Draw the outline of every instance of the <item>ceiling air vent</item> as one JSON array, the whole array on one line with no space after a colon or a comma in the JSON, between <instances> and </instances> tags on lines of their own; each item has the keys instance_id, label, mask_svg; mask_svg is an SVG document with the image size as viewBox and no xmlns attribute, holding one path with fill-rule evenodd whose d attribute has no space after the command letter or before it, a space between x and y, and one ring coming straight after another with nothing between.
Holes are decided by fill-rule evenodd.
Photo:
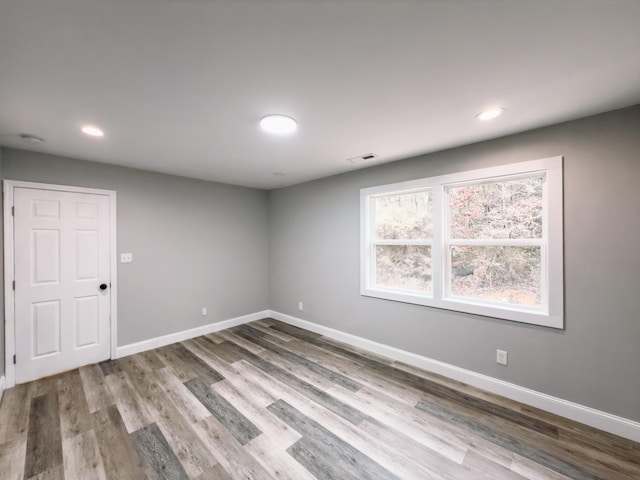
<instances>
[{"instance_id":1,"label":"ceiling air vent","mask_svg":"<svg viewBox=\"0 0 640 480\"><path fill-rule=\"evenodd\" d=\"M32 134L22 133L21 132L20 137L24 142L25 142L33 144L40 144L45 142L46 141L42 138Z\"/></svg>"},{"instance_id":2,"label":"ceiling air vent","mask_svg":"<svg viewBox=\"0 0 640 480\"><path fill-rule=\"evenodd\" d=\"M378 157L376 155L372 153L366 153L368 154L361 155L356 157L348 158L347 161L353 164L356 164L372 160Z\"/></svg>"}]
</instances>

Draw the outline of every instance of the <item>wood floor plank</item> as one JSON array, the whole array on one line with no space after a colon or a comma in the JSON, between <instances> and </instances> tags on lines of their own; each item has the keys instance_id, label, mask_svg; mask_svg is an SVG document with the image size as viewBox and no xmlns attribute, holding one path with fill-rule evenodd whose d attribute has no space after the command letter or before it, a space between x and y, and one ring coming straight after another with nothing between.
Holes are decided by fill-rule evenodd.
<instances>
[{"instance_id":1,"label":"wood floor plank","mask_svg":"<svg viewBox=\"0 0 640 480\"><path fill-rule=\"evenodd\" d=\"M29 478L28 480L65 480L64 468L63 465L56 465L44 471L39 474Z\"/></svg>"},{"instance_id":2,"label":"wood floor plank","mask_svg":"<svg viewBox=\"0 0 640 480\"><path fill-rule=\"evenodd\" d=\"M61 430L63 439L75 436L92 428L92 422L79 371L76 370L69 373L57 380L59 401Z\"/></svg>"},{"instance_id":3,"label":"wood floor plank","mask_svg":"<svg viewBox=\"0 0 640 480\"><path fill-rule=\"evenodd\" d=\"M131 380L135 388L156 420L158 426L187 473L191 478L195 478L214 465L206 447L189 426L190 422L173 403L161 387L159 378L146 361L140 357L133 356L127 358L123 363L125 371Z\"/></svg>"},{"instance_id":4,"label":"wood floor plank","mask_svg":"<svg viewBox=\"0 0 640 480\"><path fill-rule=\"evenodd\" d=\"M214 354L228 363L231 364L244 359L243 353L235 348L235 344L225 339L225 341L217 344L209 340L206 336L196 340L203 342L203 347L207 348Z\"/></svg>"},{"instance_id":5,"label":"wood floor plank","mask_svg":"<svg viewBox=\"0 0 640 480\"><path fill-rule=\"evenodd\" d=\"M182 344L176 344L172 346L174 353L194 371L205 384L210 385L224 379L224 376L222 375L213 368L204 362L192 352Z\"/></svg>"},{"instance_id":6,"label":"wood floor plank","mask_svg":"<svg viewBox=\"0 0 640 480\"><path fill-rule=\"evenodd\" d=\"M275 415L303 434L302 438L287 450L314 475L319 478L345 478L383 480L398 480L399 478L341 439L285 402L280 400L266 408Z\"/></svg>"},{"instance_id":7,"label":"wood floor plank","mask_svg":"<svg viewBox=\"0 0 640 480\"><path fill-rule=\"evenodd\" d=\"M103 462L106 475L108 479L129 480L145 480L142 462L133 445L117 406L113 405L93 414L94 431Z\"/></svg>"},{"instance_id":8,"label":"wood floor plank","mask_svg":"<svg viewBox=\"0 0 640 480\"><path fill-rule=\"evenodd\" d=\"M559 429L559 442L565 451L569 450L574 451L584 457L590 458L606 466L608 470L629 476L633 478L640 466L640 445L629 440L592 428L535 408L521 405L520 410L525 414L539 417L557 425Z\"/></svg>"},{"instance_id":9,"label":"wood floor plank","mask_svg":"<svg viewBox=\"0 0 640 480\"><path fill-rule=\"evenodd\" d=\"M146 478L162 480L168 479L177 480L190 480L189 476L186 472L157 425L153 423L137 430L131 436L133 445L142 461Z\"/></svg>"},{"instance_id":10,"label":"wood floor plank","mask_svg":"<svg viewBox=\"0 0 640 480\"><path fill-rule=\"evenodd\" d=\"M249 454L249 453L213 415L193 425L196 432L203 440L218 461L229 475L234 479L253 480L274 480L273 478L262 465Z\"/></svg>"},{"instance_id":11,"label":"wood floor plank","mask_svg":"<svg viewBox=\"0 0 640 480\"><path fill-rule=\"evenodd\" d=\"M542 465L552 470L568 476L571 478L579 478L587 480L600 480L601 477L591 472L584 470L580 465L574 464L556 456L549 454L538 449L534 450L530 449L519 439L515 436L493 430L470 416L463 416L458 412L453 412L434 403L430 403L425 401L420 401L416 407L435 415L455 425L459 425L472 430L476 434L483 438L515 452L522 456Z\"/></svg>"},{"instance_id":12,"label":"wood floor plank","mask_svg":"<svg viewBox=\"0 0 640 480\"><path fill-rule=\"evenodd\" d=\"M119 372L106 376L105 383L116 403L129 433L133 432L141 428L154 422L154 418L141 398L131 383L128 377L124 371L120 370Z\"/></svg>"},{"instance_id":13,"label":"wood floor plank","mask_svg":"<svg viewBox=\"0 0 640 480\"><path fill-rule=\"evenodd\" d=\"M276 331L284 333L292 337L301 339L306 341L310 341L321 337L322 335L317 333L306 330L290 325L280 322L275 322L270 328Z\"/></svg>"},{"instance_id":14,"label":"wood floor plank","mask_svg":"<svg viewBox=\"0 0 640 480\"><path fill-rule=\"evenodd\" d=\"M287 342L282 342L276 339L271 339L271 343L276 343L281 347L308 358L316 363L339 373L352 379L360 385L367 386L391 396L399 401L411 406L415 405L424 395L424 392L408 386L388 381L384 378L370 373L359 364L353 361L304 342L297 339Z\"/></svg>"},{"instance_id":15,"label":"wood floor plank","mask_svg":"<svg viewBox=\"0 0 640 480\"><path fill-rule=\"evenodd\" d=\"M193 480L234 480L224 469L221 464L218 463L213 467L204 472L200 475Z\"/></svg>"},{"instance_id":16,"label":"wood floor plank","mask_svg":"<svg viewBox=\"0 0 640 480\"><path fill-rule=\"evenodd\" d=\"M53 392L57 392L57 381L63 374L59 374L61 375L56 375L37 380L34 382L35 386L32 397L44 396L45 395Z\"/></svg>"},{"instance_id":17,"label":"wood floor plank","mask_svg":"<svg viewBox=\"0 0 640 480\"><path fill-rule=\"evenodd\" d=\"M360 393L349 397L341 397L339 392L334 393L343 401L347 402L353 407L369 412L374 421L369 420L370 424L378 423L388 426L393 426L399 431L416 442L436 452L440 455L458 464L462 463L467 450L467 446L464 441L445 429L440 429L438 425L416 415L408 415L408 411L401 403L390 408L384 400L375 400L364 396Z\"/></svg>"},{"instance_id":18,"label":"wood floor plank","mask_svg":"<svg viewBox=\"0 0 640 480\"><path fill-rule=\"evenodd\" d=\"M204 336L203 337L217 344L224 342L225 340L224 338L220 336L219 332L215 332L217 333L211 333Z\"/></svg>"},{"instance_id":19,"label":"wood floor plank","mask_svg":"<svg viewBox=\"0 0 640 480\"><path fill-rule=\"evenodd\" d=\"M177 377L179 381L183 383L196 377L199 375L191 369L183 360L178 357L170 346L165 346L154 351L161 360L162 362L166 364L168 369Z\"/></svg>"},{"instance_id":20,"label":"wood floor plank","mask_svg":"<svg viewBox=\"0 0 640 480\"><path fill-rule=\"evenodd\" d=\"M545 467L537 463L516 454L510 468L513 472L529 480L573 480L572 478ZM612 480L614 480L614 477L608 477Z\"/></svg>"},{"instance_id":21,"label":"wood floor plank","mask_svg":"<svg viewBox=\"0 0 640 480\"><path fill-rule=\"evenodd\" d=\"M90 429L73 437L67 438L63 441L63 451L65 476L70 479L86 479L107 480L103 462L99 449L94 429Z\"/></svg>"},{"instance_id":22,"label":"wood floor plank","mask_svg":"<svg viewBox=\"0 0 640 480\"><path fill-rule=\"evenodd\" d=\"M390 364L394 368L406 371L412 374L457 390L462 393L466 393L488 401L511 409L515 411L521 411L522 404L515 401L487 391L482 390L453 379L409 365L399 361L395 361Z\"/></svg>"},{"instance_id":23,"label":"wood floor plank","mask_svg":"<svg viewBox=\"0 0 640 480\"><path fill-rule=\"evenodd\" d=\"M283 373L290 379L295 379L298 385L309 385L315 389L322 392L328 392L337 389L341 390L347 395L353 392L332 381L323 375L316 372L293 360L290 360L285 357L266 349L259 356L262 361L274 368L278 369L279 373Z\"/></svg>"},{"instance_id":24,"label":"wood floor plank","mask_svg":"<svg viewBox=\"0 0 640 480\"><path fill-rule=\"evenodd\" d=\"M300 365L325 378L330 381L339 385L351 391L356 392L363 386L342 374L321 365L291 351L280 347L264 338L264 334L246 325L238 329L234 334L258 345L284 358L289 361Z\"/></svg>"},{"instance_id":25,"label":"wood floor plank","mask_svg":"<svg viewBox=\"0 0 640 480\"><path fill-rule=\"evenodd\" d=\"M195 433L182 414L176 411L174 415L168 416L163 416L158 420L157 424L172 449L182 465L184 469L191 478L195 478L210 470L216 463L209 451L200 438Z\"/></svg>"},{"instance_id":26,"label":"wood floor plank","mask_svg":"<svg viewBox=\"0 0 640 480\"><path fill-rule=\"evenodd\" d=\"M355 424L359 424L366 416L361 412L348 406L332 397L322 390L309 383L304 381L280 368L268 362L237 345L230 343L227 347L261 370L302 393L314 401L321 404Z\"/></svg>"},{"instance_id":27,"label":"wood floor plank","mask_svg":"<svg viewBox=\"0 0 640 480\"><path fill-rule=\"evenodd\" d=\"M490 478L497 480L526 480L525 478L518 474L503 466L493 462L487 458L479 454L472 450L470 450L465 457L462 465L467 466L477 471L482 472Z\"/></svg>"},{"instance_id":28,"label":"wood floor plank","mask_svg":"<svg viewBox=\"0 0 640 480\"><path fill-rule=\"evenodd\" d=\"M235 367L236 363L232 364L229 363L225 360L214 353L211 342L205 342L197 341L200 339L193 339L183 343L203 361L220 373L225 379L229 379L231 377L237 377L238 373Z\"/></svg>"},{"instance_id":29,"label":"wood floor plank","mask_svg":"<svg viewBox=\"0 0 640 480\"><path fill-rule=\"evenodd\" d=\"M264 349L264 348L254 343L243 338L237 336L230 332L223 331L218 333L219 336L222 340L227 341L234 342L251 352L255 354L260 355Z\"/></svg>"},{"instance_id":30,"label":"wood floor plank","mask_svg":"<svg viewBox=\"0 0 640 480\"><path fill-rule=\"evenodd\" d=\"M23 478L26 452L26 438L15 437L15 438L0 444L0 471L2 474L2 478L8 480L22 480Z\"/></svg>"},{"instance_id":31,"label":"wood floor plank","mask_svg":"<svg viewBox=\"0 0 640 480\"><path fill-rule=\"evenodd\" d=\"M31 478L63 463L62 448L62 442L57 391L53 390L43 395L33 398L31 401L24 473L25 478Z\"/></svg>"},{"instance_id":32,"label":"wood floor plank","mask_svg":"<svg viewBox=\"0 0 640 480\"><path fill-rule=\"evenodd\" d=\"M368 422L364 420L358 427L354 425L322 406L308 400L297 392L292 390L282 391L282 399L297 410L317 423L322 425L335 435L351 445L391 472L404 479L430 480L441 480L441 477L429 470L428 465L415 459L434 458L434 453L413 441L412 449L407 449L408 438L405 443L398 442L398 438L385 437L382 441L377 435L372 435L361 427ZM405 451L411 451L412 456L405 456ZM397 450L396 445L402 447Z\"/></svg>"},{"instance_id":33,"label":"wood floor plank","mask_svg":"<svg viewBox=\"0 0 640 480\"><path fill-rule=\"evenodd\" d=\"M121 372L121 369L118 361L110 360L106 360L98 364L103 373L104 377Z\"/></svg>"},{"instance_id":34,"label":"wood floor plank","mask_svg":"<svg viewBox=\"0 0 640 480\"><path fill-rule=\"evenodd\" d=\"M453 412L460 425L464 425L466 419L474 423L466 428L472 431L476 428L481 429L484 434L479 436L504 448L508 448L515 454L521 454L559 472L571 472L576 468L580 471L584 471L598 478L606 478L611 475L620 480L624 479L629 480L636 478L640 462L630 463L618 457L607 455L598 448L594 447L589 450L573 442L559 438L550 443L547 436L505 420L502 416L495 416L488 413L479 414L476 409L462 406L458 403L444 400L431 399L421 401L418 405L420 409L434 412L434 415L440 415L436 412ZM527 454L519 451L524 446ZM573 459L566 463L565 458ZM533 457L527 455L531 450ZM455 423L448 420L451 426ZM442 418L448 418L446 413ZM501 442L496 442L496 437Z\"/></svg>"},{"instance_id":35,"label":"wood floor plank","mask_svg":"<svg viewBox=\"0 0 640 480\"><path fill-rule=\"evenodd\" d=\"M88 405L90 413L94 413L100 410L105 409L115 403L104 384L104 375L101 368L97 365L89 365L79 369L83 387Z\"/></svg>"},{"instance_id":36,"label":"wood floor plank","mask_svg":"<svg viewBox=\"0 0 640 480\"><path fill-rule=\"evenodd\" d=\"M35 383L28 383L30 384L18 385L5 391L3 395L0 411L0 444L4 443L17 438L26 440L29 416L29 408L35 387Z\"/></svg>"},{"instance_id":37,"label":"wood floor plank","mask_svg":"<svg viewBox=\"0 0 640 480\"><path fill-rule=\"evenodd\" d=\"M280 332L274 329L270 328L274 323L272 322L268 324L258 321L250 324L252 328L259 330L267 335L271 340L276 339L282 342L286 343L295 340L295 337L282 332Z\"/></svg>"},{"instance_id":38,"label":"wood floor plank","mask_svg":"<svg viewBox=\"0 0 640 480\"><path fill-rule=\"evenodd\" d=\"M159 384L162 389L171 402L179 411L183 413L190 423L196 423L212 415L202 404L172 372L167 369L162 369L155 372L159 379Z\"/></svg>"},{"instance_id":39,"label":"wood floor plank","mask_svg":"<svg viewBox=\"0 0 640 480\"><path fill-rule=\"evenodd\" d=\"M265 434L254 439L244 446L245 450L251 454L265 469L274 478L280 480L316 480L316 478L290 455L286 452L286 448L281 450L279 446L273 449L273 445L274 440L269 436Z\"/></svg>"},{"instance_id":40,"label":"wood floor plank","mask_svg":"<svg viewBox=\"0 0 640 480\"><path fill-rule=\"evenodd\" d=\"M231 383L227 380L214 384L211 388L232 405L246 418L250 421L262 432L268 437L271 446L283 451L300 438L300 434L294 430L284 422L272 415L267 415L265 409L267 405L258 404L251 401L251 397L247 397ZM254 443L254 438L248 443Z\"/></svg>"},{"instance_id":41,"label":"wood floor plank","mask_svg":"<svg viewBox=\"0 0 640 480\"><path fill-rule=\"evenodd\" d=\"M374 366L381 364L391 365L393 360L378 356L367 351L321 335L316 333L307 331L297 327L285 324L281 322L277 322L269 328L277 331L289 334L293 337L304 341L312 345L318 346L326 350L345 357L353 359L364 364L370 363Z\"/></svg>"},{"instance_id":42,"label":"wood floor plank","mask_svg":"<svg viewBox=\"0 0 640 480\"><path fill-rule=\"evenodd\" d=\"M244 445L254 438L262 433L258 428L223 397L214 391L206 384L199 379L193 379L184 384L193 394L222 425L224 425L231 434L240 444Z\"/></svg>"},{"instance_id":43,"label":"wood floor plank","mask_svg":"<svg viewBox=\"0 0 640 480\"><path fill-rule=\"evenodd\" d=\"M142 352L135 356L142 359L149 368L153 370L158 370L166 367L167 366L153 350L149 351Z\"/></svg>"},{"instance_id":44,"label":"wood floor plank","mask_svg":"<svg viewBox=\"0 0 640 480\"><path fill-rule=\"evenodd\" d=\"M282 391L287 388L285 385L269 376L249 362L241 361L234 364L234 369L238 372L237 376L228 377L228 381L238 388L247 388L247 391L252 391L252 401L265 407L282 397ZM274 391L268 387L268 383L277 382L278 388Z\"/></svg>"}]
</instances>

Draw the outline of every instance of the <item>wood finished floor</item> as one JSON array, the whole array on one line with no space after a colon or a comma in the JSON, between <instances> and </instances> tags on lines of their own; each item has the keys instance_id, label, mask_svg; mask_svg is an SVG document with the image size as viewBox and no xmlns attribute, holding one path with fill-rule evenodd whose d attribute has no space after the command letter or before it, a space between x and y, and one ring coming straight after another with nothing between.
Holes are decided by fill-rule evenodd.
<instances>
[{"instance_id":1,"label":"wood finished floor","mask_svg":"<svg viewBox=\"0 0 640 480\"><path fill-rule=\"evenodd\" d=\"M327 479L423 479L446 480L487 479L640 479L640 445L426 372L361 351L316 334L268 319L113 361L87 367L7 390L0 406L0 478L5 479L258 479L322 480Z\"/></svg>"}]
</instances>

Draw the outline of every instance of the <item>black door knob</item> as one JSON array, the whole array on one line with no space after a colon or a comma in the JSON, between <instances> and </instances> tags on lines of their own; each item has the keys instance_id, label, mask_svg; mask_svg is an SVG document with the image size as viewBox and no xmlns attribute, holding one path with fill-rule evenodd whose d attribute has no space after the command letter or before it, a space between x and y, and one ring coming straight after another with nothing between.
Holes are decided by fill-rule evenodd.
<instances>
[{"instance_id":1,"label":"black door knob","mask_svg":"<svg viewBox=\"0 0 640 480\"><path fill-rule=\"evenodd\" d=\"M105 290L107 289L107 284L104 283L99 286L100 290L104 291Z\"/></svg>"}]
</instances>

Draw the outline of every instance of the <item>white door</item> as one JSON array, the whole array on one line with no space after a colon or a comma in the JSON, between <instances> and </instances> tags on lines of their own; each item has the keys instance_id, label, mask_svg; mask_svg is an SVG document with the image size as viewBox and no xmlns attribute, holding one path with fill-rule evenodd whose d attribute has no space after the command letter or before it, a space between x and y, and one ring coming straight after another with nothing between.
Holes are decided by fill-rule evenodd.
<instances>
[{"instance_id":1,"label":"white door","mask_svg":"<svg viewBox=\"0 0 640 480\"><path fill-rule=\"evenodd\" d=\"M15 339L16 366L15 375L16 383L22 383L107 359L110 355L110 265L109 198L105 195L25 188L14 188Z\"/></svg>"}]
</instances>

